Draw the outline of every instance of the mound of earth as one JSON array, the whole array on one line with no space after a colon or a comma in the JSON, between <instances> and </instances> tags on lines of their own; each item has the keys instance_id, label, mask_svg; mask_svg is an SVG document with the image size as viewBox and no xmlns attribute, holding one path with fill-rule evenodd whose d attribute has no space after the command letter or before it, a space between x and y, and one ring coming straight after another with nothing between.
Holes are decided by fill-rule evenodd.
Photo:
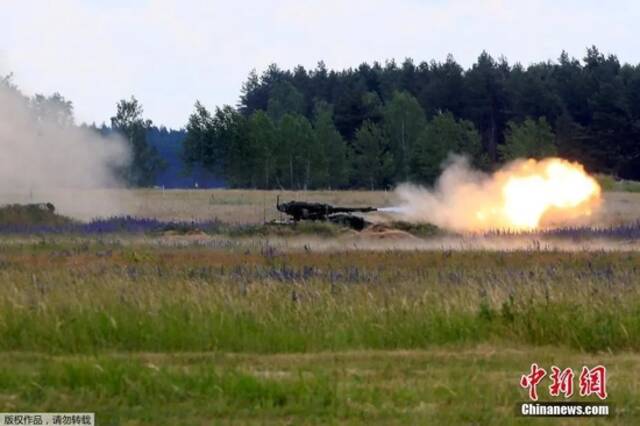
<instances>
[{"instance_id":1,"label":"mound of earth","mask_svg":"<svg viewBox=\"0 0 640 426\"><path fill-rule=\"evenodd\" d=\"M199 229L195 228L192 229L184 231L173 229L164 230L162 233L162 236L202 236L206 237L207 235L205 232Z\"/></svg>"},{"instance_id":2,"label":"mound of earth","mask_svg":"<svg viewBox=\"0 0 640 426\"><path fill-rule=\"evenodd\" d=\"M57 226L69 224L74 221L67 217L55 213L55 207L50 203L41 203L39 204L15 204L0 206L0 225L7 226Z\"/></svg>"},{"instance_id":3,"label":"mound of earth","mask_svg":"<svg viewBox=\"0 0 640 426\"><path fill-rule=\"evenodd\" d=\"M409 232L393 228L387 225L383 224L374 224L361 231L358 235L362 237L367 238L386 240L393 240L416 239L416 237Z\"/></svg>"}]
</instances>

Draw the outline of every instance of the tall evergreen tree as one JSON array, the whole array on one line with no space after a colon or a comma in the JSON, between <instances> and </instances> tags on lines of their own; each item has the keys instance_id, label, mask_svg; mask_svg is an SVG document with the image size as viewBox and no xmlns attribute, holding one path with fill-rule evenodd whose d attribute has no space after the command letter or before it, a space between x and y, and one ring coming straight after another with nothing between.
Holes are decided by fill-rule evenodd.
<instances>
[{"instance_id":1,"label":"tall evergreen tree","mask_svg":"<svg viewBox=\"0 0 640 426\"><path fill-rule=\"evenodd\" d=\"M190 116L186 126L187 134L182 143L182 158L183 162L188 172L195 165L201 165L209 169L213 168L216 161L213 155L214 138L213 119L208 110L198 101L195 103L195 111Z\"/></svg>"},{"instance_id":2,"label":"tall evergreen tree","mask_svg":"<svg viewBox=\"0 0 640 426\"><path fill-rule=\"evenodd\" d=\"M355 186L372 189L383 187L390 183L390 179L393 173L393 160L391 155L386 146L386 140L383 130L377 125L367 120L357 132L354 142L353 174Z\"/></svg>"},{"instance_id":3,"label":"tall evergreen tree","mask_svg":"<svg viewBox=\"0 0 640 426\"><path fill-rule=\"evenodd\" d=\"M456 62L452 55L448 55L445 63L438 63L434 62L430 65L425 63L421 68L421 74L422 85L420 90L417 95L426 114L431 117L445 111L450 111L456 116L460 116L464 113L465 101L467 99L466 92L464 72L463 68Z\"/></svg>"},{"instance_id":4,"label":"tall evergreen tree","mask_svg":"<svg viewBox=\"0 0 640 426\"><path fill-rule=\"evenodd\" d=\"M286 81L282 81L275 84L270 94L267 106L267 112L272 120L278 123L285 114L302 114L304 111L304 96L292 84Z\"/></svg>"},{"instance_id":5,"label":"tall evergreen tree","mask_svg":"<svg viewBox=\"0 0 640 426\"><path fill-rule=\"evenodd\" d=\"M505 87L505 72L508 68L505 62L498 63L487 53L483 51L477 61L465 75L466 91L468 98L468 103L465 109L465 116L470 118L477 126L483 137L485 148L491 160L496 160L497 147L501 139L501 129L504 128L505 112L508 106L508 99Z\"/></svg>"}]
</instances>

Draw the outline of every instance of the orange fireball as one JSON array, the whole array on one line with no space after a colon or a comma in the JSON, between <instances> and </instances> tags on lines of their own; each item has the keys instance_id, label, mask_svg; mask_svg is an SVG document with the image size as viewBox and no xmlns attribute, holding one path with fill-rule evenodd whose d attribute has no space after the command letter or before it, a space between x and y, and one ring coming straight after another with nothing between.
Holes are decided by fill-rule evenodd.
<instances>
[{"instance_id":1,"label":"orange fireball","mask_svg":"<svg viewBox=\"0 0 640 426\"><path fill-rule=\"evenodd\" d=\"M491 205L478 206L476 211L477 229L498 229L531 230L539 227L546 216L562 218L570 218L591 213L591 209L598 203L601 195L601 189L597 181L586 173L582 165L558 158L550 158L539 161L533 160L519 161L493 175L492 189L497 192L497 196L488 198L492 201Z\"/></svg>"}]
</instances>

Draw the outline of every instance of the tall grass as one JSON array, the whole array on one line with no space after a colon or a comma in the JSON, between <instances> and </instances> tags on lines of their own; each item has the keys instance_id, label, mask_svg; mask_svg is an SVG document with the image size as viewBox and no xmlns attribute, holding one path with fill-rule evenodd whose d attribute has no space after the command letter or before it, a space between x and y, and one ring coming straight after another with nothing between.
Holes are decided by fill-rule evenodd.
<instances>
[{"instance_id":1,"label":"tall grass","mask_svg":"<svg viewBox=\"0 0 640 426\"><path fill-rule=\"evenodd\" d=\"M200 249L135 248L59 247L13 246L0 258L0 350L23 350L62 353L90 353L104 350L159 351L304 352L322 350L424 348L434 345L504 341L533 345L560 345L588 351L640 349L640 255L627 253L481 252L403 252L283 253L268 250L238 254Z\"/></svg>"}]
</instances>

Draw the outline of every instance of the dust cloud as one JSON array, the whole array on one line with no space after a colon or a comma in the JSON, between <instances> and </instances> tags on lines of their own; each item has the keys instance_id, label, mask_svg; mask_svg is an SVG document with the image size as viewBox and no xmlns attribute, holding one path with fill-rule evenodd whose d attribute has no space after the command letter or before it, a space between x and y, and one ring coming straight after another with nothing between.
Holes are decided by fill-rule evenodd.
<instances>
[{"instance_id":1,"label":"dust cloud","mask_svg":"<svg viewBox=\"0 0 640 426\"><path fill-rule=\"evenodd\" d=\"M109 216L127 210L121 205L125 201L120 194L117 198L114 189L124 186L117 176L116 170L127 166L130 160L130 154L124 141L114 135L106 137L91 129L74 125L71 117L55 102L37 102L24 96L6 80L0 79L0 205L12 203L37 203L50 202L54 204L58 212L80 219Z\"/></svg>"}]
</instances>

